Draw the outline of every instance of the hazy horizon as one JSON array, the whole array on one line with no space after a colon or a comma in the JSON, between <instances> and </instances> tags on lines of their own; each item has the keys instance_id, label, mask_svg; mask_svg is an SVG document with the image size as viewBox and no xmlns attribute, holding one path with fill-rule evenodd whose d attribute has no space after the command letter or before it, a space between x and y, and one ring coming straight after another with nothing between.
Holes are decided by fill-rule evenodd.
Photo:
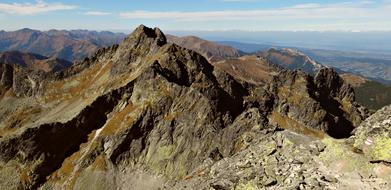
<instances>
[{"instance_id":1,"label":"hazy horizon","mask_svg":"<svg viewBox=\"0 0 391 190\"><path fill-rule=\"evenodd\" d=\"M336 50L340 51L361 52L367 52L391 55L391 32L385 31L384 32L378 31L351 32L345 31L321 31L323 32L315 31L248 31L236 30L214 31L204 31L200 30L196 31L184 30L166 30L162 29L164 33L179 36L196 36L206 40L219 42L220 41L228 41L263 45L291 47L317 49ZM71 29L74 30L108 32L122 33L126 35L130 33L134 28L127 31L94 30L82 29ZM42 30L31 28L27 28L29 29L41 31L58 30L59 31L63 30L72 31L65 29L56 29Z\"/></svg>"}]
</instances>

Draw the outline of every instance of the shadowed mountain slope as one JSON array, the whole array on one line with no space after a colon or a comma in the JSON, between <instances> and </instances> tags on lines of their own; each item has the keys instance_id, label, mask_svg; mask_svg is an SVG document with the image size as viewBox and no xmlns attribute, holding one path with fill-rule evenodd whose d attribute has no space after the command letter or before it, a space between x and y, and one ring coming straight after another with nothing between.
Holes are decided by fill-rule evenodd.
<instances>
[{"instance_id":1,"label":"shadowed mountain slope","mask_svg":"<svg viewBox=\"0 0 391 190\"><path fill-rule=\"evenodd\" d=\"M284 188L305 186L317 188L351 186L346 180L351 176L346 174L339 182L334 176L344 173L346 169L334 170L331 158L321 152L334 151L333 147L345 147L333 138L346 138L368 116L365 108L356 103L352 88L344 82L334 70L326 68L311 76L299 71L288 71L274 66L272 74L260 72L269 64L260 59L255 71L265 76L251 80L236 69L223 66L214 66L198 53L168 42L165 36L158 28L152 29L141 25L120 44L99 50L92 56L66 70L54 73L28 72L21 68L5 64L0 66L0 106L0 187L11 189L129 189L163 189L231 189L249 185L254 188L269 187ZM354 169L370 174L374 172L374 168L362 154L353 159L363 162ZM378 175L379 181L372 185L383 188L383 176ZM246 60L258 60L252 56L236 62L246 64ZM313 180L304 185L299 179ZM300 172L298 168L308 168L307 172ZM291 169L286 168L294 165L303 165ZM352 159L349 155L340 159ZM360 185L370 185L361 181Z\"/></svg>"}]
</instances>

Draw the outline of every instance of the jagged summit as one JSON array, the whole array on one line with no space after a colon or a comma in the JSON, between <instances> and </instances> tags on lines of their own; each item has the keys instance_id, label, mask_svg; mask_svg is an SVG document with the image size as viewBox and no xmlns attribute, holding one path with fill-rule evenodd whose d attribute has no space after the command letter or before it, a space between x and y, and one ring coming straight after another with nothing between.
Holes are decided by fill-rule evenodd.
<instances>
[{"instance_id":1,"label":"jagged summit","mask_svg":"<svg viewBox=\"0 0 391 190\"><path fill-rule=\"evenodd\" d=\"M307 139L311 142L322 139L343 138L350 136L350 132L367 116L364 108L354 102L354 94L343 84L333 87L341 82L330 68L313 77L299 71L273 70L273 75L265 78L266 82L251 83L248 76L232 75L221 67L215 67L199 54L174 44L167 43L164 35L159 29L140 26L121 43L98 51L91 57L62 72L43 74L27 73L20 69L0 68L0 76L9 76L2 82L7 88L0 87L4 92L0 97L0 178L0 188L17 189L84 189L88 188L125 189L132 185L135 189L158 188L164 184L175 189L183 189L180 183L197 176L202 179L188 187L192 189L215 188L220 182L210 181L216 173L210 172L213 167L218 171L222 161L242 155L239 159L249 157L244 155L250 146L261 146L257 150L261 151L257 166L268 166L266 177L257 179L260 187L274 185L281 188L297 185L295 181L287 182L283 180L290 175L305 175L296 170L288 170L286 174L275 173L270 167L288 163L291 158L297 158L296 152L300 152L298 139ZM246 175L242 177L230 174L238 179L223 185L228 190L250 180L257 180ZM307 145L304 157L320 153L322 143ZM303 135L287 144L283 144L285 136L294 136L299 134ZM273 154L285 154L287 159L274 162L272 158ZM320 179L333 169L322 170L315 174ZM310 168L319 164L314 160L304 167ZM226 172L235 172L237 167L230 166ZM324 186L335 187L330 181ZM259 65L258 70L262 70L264 65ZM307 164L304 160L296 163ZM15 83L9 84L11 77Z\"/></svg>"},{"instance_id":2,"label":"jagged summit","mask_svg":"<svg viewBox=\"0 0 391 190\"><path fill-rule=\"evenodd\" d=\"M120 44L125 44L129 43L134 45L136 46L140 44L145 45L147 45L144 40L147 38L154 39L156 44L156 45L161 46L166 44L167 42L165 35L162 32L159 28L154 28L154 29L146 27L147 26L141 25L135 29L131 34L127 36L123 42Z\"/></svg>"}]
</instances>

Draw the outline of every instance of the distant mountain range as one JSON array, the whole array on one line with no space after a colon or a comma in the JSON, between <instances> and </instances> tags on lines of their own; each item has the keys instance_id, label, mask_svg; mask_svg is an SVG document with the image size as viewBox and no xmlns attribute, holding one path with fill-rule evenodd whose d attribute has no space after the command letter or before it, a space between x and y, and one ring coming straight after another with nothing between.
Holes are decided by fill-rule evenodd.
<instances>
[{"instance_id":1,"label":"distant mountain range","mask_svg":"<svg viewBox=\"0 0 391 190\"><path fill-rule=\"evenodd\" d=\"M10 52L6 52L0 53L0 64L6 64L17 65L34 70L41 70L46 72L53 71L59 71L67 68L73 65L72 64L72 63L68 61L62 59L54 58L49 58L41 55L29 53L24 53L17 51L8 51Z\"/></svg>"},{"instance_id":2,"label":"distant mountain range","mask_svg":"<svg viewBox=\"0 0 391 190\"><path fill-rule=\"evenodd\" d=\"M351 52L361 52L390 54L391 50L391 31L365 32L354 32L332 31L316 32L318 31L245 31L241 30L233 31L190 31L171 31L171 34L182 36L185 35L194 35L210 41L230 41L253 44L265 44L269 46L288 47L294 47L310 49L324 49Z\"/></svg>"},{"instance_id":3,"label":"distant mountain range","mask_svg":"<svg viewBox=\"0 0 391 190\"><path fill-rule=\"evenodd\" d=\"M82 30L74 30L70 31L62 30L57 30L41 31L29 29L23 29L15 31L9 32L4 31L0 31L0 52L17 50L18 51L39 54L48 57L53 57L72 61L79 60L91 55L100 48L116 44L123 40L126 34L107 32L101 32Z\"/></svg>"},{"instance_id":4,"label":"distant mountain range","mask_svg":"<svg viewBox=\"0 0 391 190\"><path fill-rule=\"evenodd\" d=\"M167 35L168 41L196 51L200 53L211 61L218 61L227 58L234 58L246 54L251 54L259 51L264 52L273 47L280 49L284 48L297 49L323 65L334 67L346 72L355 73L369 78L378 82L391 84L391 54L383 53L386 51L372 52L354 52L318 49L301 48L285 46L275 46L275 43L266 44L246 43L231 41L220 41L216 43L193 36L189 36L179 37L171 35ZM92 55L99 48L117 44L124 39L126 35L122 33L101 32L82 30L73 30L69 31L63 30L57 30L41 31L29 29L22 29L12 32L0 31L0 52L9 51L19 51L29 53L39 54L48 57L52 57L71 61L76 61Z\"/></svg>"},{"instance_id":5,"label":"distant mountain range","mask_svg":"<svg viewBox=\"0 0 391 190\"><path fill-rule=\"evenodd\" d=\"M270 49L264 52L259 53L259 54L267 59L271 62L288 69L292 70L299 69L303 71L312 75L316 73L321 69L327 67L323 65L322 65L303 53L295 49L291 49L287 48L280 49L270 48Z\"/></svg>"}]
</instances>

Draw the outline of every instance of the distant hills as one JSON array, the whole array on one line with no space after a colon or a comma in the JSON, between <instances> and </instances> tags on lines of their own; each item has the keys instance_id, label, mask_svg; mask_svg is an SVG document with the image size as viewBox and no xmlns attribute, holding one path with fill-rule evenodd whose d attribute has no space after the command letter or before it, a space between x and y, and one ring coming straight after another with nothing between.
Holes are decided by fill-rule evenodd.
<instances>
[{"instance_id":1,"label":"distant hills","mask_svg":"<svg viewBox=\"0 0 391 190\"><path fill-rule=\"evenodd\" d=\"M310 49L324 49L351 52L361 52L390 54L391 50L391 32L389 31L368 32L328 31L318 32L320 31L246 31L242 30L232 31L221 31L173 31L170 33L181 36L186 35L193 35L212 41L230 41L253 44L263 44L271 46L286 47L294 47Z\"/></svg>"},{"instance_id":2,"label":"distant hills","mask_svg":"<svg viewBox=\"0 0 391 190\"><path fill-rule=\"evenodd\" d=\"M218 61L229 58L236 58L244 54L243 53L243 52L232 47L231 46L223 45L202 39L195 36L189 36L179 37L171 35L167 35L168 42L174 43L183 47L196 51L201 54L205 57L210 61Z\"/></svg>"},{"instance_id":3,"label":"distant hills","mask_svg":"<svg viewBox=\"0 0 391 190\"><path fill-rule=\"evenodd\" d=\"M71 61L79 60L91 55L100 48L119 43L125 36L125 34L108 32L101 32L82 30L74 30L70 31L62 30L57 30L41 31L29 29L23 29L11 32L1 31L0 34L0 52L17 50L18 51L39 54L48 57L54 57Z\"/></svg>"},{"instance_id":4,"label":"distant hills","mask_svg":"<svg viewBox=\"0 0 391 190\"><path fill-rule=\"evenodd\" d=\"M6 64L17 65L34 70L39 70L47 72L52 71L59 71L69 67L72 66L72 63L66 60L55 58L49 58L41 55L30 53L24 53L17 51L8 51L10 52L6 52L0 53L0 64Z\"/></svg>"},{"instance_id":5,"label":"distant hills","mask_svg":"<svg viewBox=\"0 0 391 190\"><path fill-rule=\"evenodd\" d=\"M318 72L320 69L325 68L325 66L317 62L308 56L301 52L295 49L291 49L287 48L280 49L270 48L270 49L264 52L259 53L259 54L267 59L271 62L278 65L288 69L294 70L295 69L299 69L303 71L312 75Z\"/></svg>"}]
</instances>

